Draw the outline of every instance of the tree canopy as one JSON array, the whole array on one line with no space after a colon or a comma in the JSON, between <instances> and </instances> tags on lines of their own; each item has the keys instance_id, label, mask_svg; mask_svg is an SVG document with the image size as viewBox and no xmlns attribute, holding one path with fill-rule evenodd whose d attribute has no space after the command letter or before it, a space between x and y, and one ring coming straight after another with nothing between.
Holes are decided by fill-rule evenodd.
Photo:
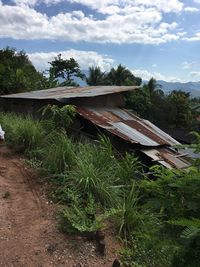
<instances>
[{"instance_id":1,"label":"tree canopy","mask_svg":"<svg viewBox=\"0 0 200 267\"><path fill-rule=\"evenodd\" d=\"M108 72L102 72L100 68L98 67L90 67L89 70L89 74L87 78L86 79L87 84L90 85L115 85L119 86L126 85L124 86L140 85L142 81L142 79L138 77L135 77L130 70L120 64L115 68L110 68L112 69Z\"/></svg>"},{"instance_id":2,"label":"tree canopy","mask_svg":"<svg viewBox=\"0 0 200 267\"><path fill-rule=\"evenodd\" d=\"M93 67L89 67L89 74L87 78L86 76L86 80L87 84L92 86L105 85L107 82L108 84L106 73L101 71L100 67L96 67L92 66Z\"/></svg>"},{"instance_id":3,"label":"tree canopy","mask_svg":"<svg viewBox=\"0 0 200 267\"><path fill-rule=\"evenodd\" d=\"M59 85L60 86L80 86L74 81L74 77L76 77L82 79L84 78L84 74L81 71L78 62L73 58L67 59L63 59L60 53L57 57L55 57L53 61L48 63L51 65L51 66L49 70L49 76L52 80L56 81Z\"/></svg>"},{"instance_id":4,"label":"tree canopy","mask_svg":"<svg viewBox=\"0 0 200 267\"><path fill-rule=\"evenodd\" d=\"M196 129L195 123L195 115L192 111L190 95L182 91L173 91L168 95L164 94L160 86L154 78L151 78L148 83L143 85L141 88L128 93L126 97L126 103L127 107L131 109L135 112L142 117L151 121L157 125L161 127L168 128L185 128L189 129L193 127Z\"/></svg>"},{"instance_id":5,"label":"tree canopy","mask_svg":"<svg viewBox=\"0 0 200 267\"><path fill-rule=\"evenodd\" d=\"M142 78L136 78L129 69L128 69L120 64L115 68L111 68L110 72L108 74L108 78L112 86L113 85L119 85L117 86L125 85L129 86L134 85L140 85L142 80L140 79Z\"/></svg>"},{"instance_id":6,"label":"tree canopy","mask_svg":"<svg viewBox=\"0 0 200 267\"><path fill-rule=\"evenodd\" d=\"M42 73L38 72L33 65L24 51L17 52L15 49L7 47L7 48L0 50L0 94L5 94L16 93L25 91L29 91L38 89L38 90L43 88L45 83L45 78Z\"/></svg>"},{"instance_id":7,"label":"tree canopy","mask_svg":"<svg viewBox=\"0 0 200 267\"><path fill-rule=\"evenodd\" d=\"M186 127L191 125L192 121L192 107L191 109L189 98L190 94L179 90L180 91L173 91L169 94L168 98L171 104L171 106L173 111L172 122L173 123L175 127Z\"/></svg>"}]
</instances>

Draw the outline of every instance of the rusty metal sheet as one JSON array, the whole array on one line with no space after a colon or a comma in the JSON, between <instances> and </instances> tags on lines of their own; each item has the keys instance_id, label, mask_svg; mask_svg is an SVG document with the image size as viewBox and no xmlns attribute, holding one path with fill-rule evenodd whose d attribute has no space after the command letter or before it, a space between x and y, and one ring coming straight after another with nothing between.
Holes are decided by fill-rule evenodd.
<instances>
[{"instance_id":1,"label":"rusty metal sheet","mask_svg":"<svg viewBox=\"0 0 200 267\"><path fill-rule=\"evenodd\" d=\"M59 100L72 98L87 97L92 97L111 94L124 92L129 91L131 91L135 89L140 88L139 86L90 86L86 87L60 87L42 90L28 92L22 93L12 94L0 96L0 97L5 98L29 99L34 99L43 100L48 99Z\"/></svg>"},{"instance_id":2,"label":"rusty metal sheet","mask_svg":"<svg viewBox=\"0 0 200 267\"><path fill-rule=\"evenodd\" d=\"M112 124L116 130L117 131L128 137L129 140L133 142L138 143L145 146L158 146L159 144L155 141L139 131L138 130L137 128L134 128L130 126L123 122L119 122L117 123L112 123Z\"/></svg>"},{"instance_id":3,"label":"rusty metal sheet","mask_svg":"<svg viewBox=\"0 0 200 267\"><path fill-rule=\"evenodd\" d=\"M161 147L160 148L148 149L141 150L141 151L153 160L158 162L162 165L170 169L176 168L179 169L184 169L190 166L189 162L185 159L179 151L176 151L172 149L165 147L166 148Z\"/></svg>"},{"instance_id":4,"label":"rusty metal sheet","mask_svg":"<svg viewBox=\"0 0 200 267\"><path fill-rule=\"evenodd\" d=\"M174 139L165 133L160 129L154 125L147 121L142 119L127 111L119 108L103 107L104 108L90 107L77 107L77 112L84 117L100 127L104 128L118 136L132 143L139 144L143 146L152 147L156 147L162 145L176 145L180 144Z\"/></svg>"},{"instance_id":5,"label":"rusty metal sheet","mask_svg":"<svg viewBox=\"0 0 200 267\"><path fill-rule=\"evenodd\" d=\"M151 129L152 129L152 131L156 132L157 136L159 136L159 137L164 139L168 141L169 144L174 145L179 145L181 144L168 134L163 131L155 125L149 121L147 120L143 120L144 124L147 125L148 128Z\"/></svg>"},{"instance_id":6,"label":"rusty metal sheet","mask_svg":"<svg viewBox=\"0 0 200 267\"><path fill-rule=\"evenodd\" d=\"M144 120L125 110L119 108L103 107L105 108L93 107L77 107L77 111L80 115L89 120L96 125L105 129L115 135L131 143L140 145L141 147L140 151L155 161L170 169L174 168L183 169L189 166L188 162L179 152L174 149L170 148L171 145L175 145L180 144L167 134L157 127L148 121Z\"/></svg>"}]
</instances>

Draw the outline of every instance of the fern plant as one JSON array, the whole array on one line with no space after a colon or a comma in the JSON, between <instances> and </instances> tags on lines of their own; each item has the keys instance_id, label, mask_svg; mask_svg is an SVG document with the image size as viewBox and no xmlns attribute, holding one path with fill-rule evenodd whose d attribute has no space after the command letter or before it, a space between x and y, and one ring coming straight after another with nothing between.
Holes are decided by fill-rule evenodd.
<instances>
[{"instance_id":1,"label":"fern plant","mask_svg":"<svg viewBox=\"0 0 200 267\"><path fill-rule=\"evenodd\" d=\"M182 232L180 236L182 238L188 241L188 242L200 234L200 219L196 218L187 219L185 218L181 218L183 219L173 220L169 221L169 223L173 225L185 227L185 228Z\"/></svg>"},{"instance_id":2,"label":"fern plant","mask_svg":"<svg viewBox=\"0 0 200 267\"><path fill-rule=\"evenodd\" d=\"M180 237L181 249L180 249L178 254L174 257L173 266L182 267L196 267L200 266L200 256L199 258L200 252L200 219L196 218L194 218L188 219L184 218L182 219L169 221L170 224L184 227L183 231L181 233Z\"/></svg>"},{"instance_id":3,"label":"fern plant","mask_svg":"<svg viewBox=\"0 0 200 267\"><path fill-rule=\"evenodd\" d=\"M104 212L100 211L99 207L95 203L93 196L89 194L86 201L82 203L80 198L74 198L70 205L71 206L65 207L63 208L60 214L60 226L62 230L71 233L80 233L85 234L95 232L103 228L107 219L114 216L118 211L114 209L111 209Z\"/></svg>"}]
</instances>

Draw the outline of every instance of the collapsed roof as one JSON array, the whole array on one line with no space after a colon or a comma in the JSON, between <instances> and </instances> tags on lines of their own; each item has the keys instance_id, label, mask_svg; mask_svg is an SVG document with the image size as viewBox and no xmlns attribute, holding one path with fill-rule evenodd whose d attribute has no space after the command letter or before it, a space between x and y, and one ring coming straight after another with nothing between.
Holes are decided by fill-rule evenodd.
<instances>
[{"instance_id":1,"label":"collapsed roof","mask_svg":"<svg viewBox=\"0 0 200 267\"><path fill-rule=\"evenodd\" d=\"M158 162L164 166L168 168L176 168L180 169L185 168L189 166L188 162L184 159L184 155L179 153L177 150L172 148L173 147L181 144L164 132L149 121L142 119L130 112L126 110L115 107L105 107L101 108L97 107L77 107L77 112L86 119L90 121L94 124L102 128L126 141L136 145L139 145L140 149L139 150L153 160Z\"/></svg>"}]
</instances>

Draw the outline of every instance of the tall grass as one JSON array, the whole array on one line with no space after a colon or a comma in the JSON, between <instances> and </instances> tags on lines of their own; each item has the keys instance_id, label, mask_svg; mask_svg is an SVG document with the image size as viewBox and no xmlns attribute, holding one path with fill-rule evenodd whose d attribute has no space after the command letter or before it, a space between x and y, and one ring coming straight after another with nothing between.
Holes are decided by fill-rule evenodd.
<instances>
[{"instance_id":1,"label":"tall grass","mask_svg":"<svg viewBox=\"0 0 200 267\"><path fill-rule=\"evenodd\" d=\"M36 149L41 146L44 139L44 130L40 122L36 121L32 121L34 120L29 116L27 116L23 118L22 117L11 114L0 114L0 119L2 126L6 133L6 142L11 148L17 152L28 152L28 151Z\"/></svg>"},{"instance_id":2,"label":"tall grass","mask_svg":"<svg viewBox=\"0 0 200 267\"><path fill-rule=\"evenodd\" d=\"M47 137L47 139L42 151L43 158L42 163L43 168L49 173L52 174L61 174L65 173L71 169L75 162L75 151L76 147L72 140L63 133L53 132Z\"/></svg>"},{"instance_id":3,"label":"tall grass","mask_svg":"<svg viewBox=\"0 0 200 267\"><path fill-rule=\"evenodd\" d=\"M111 207L116 204L117 198L117 188L114 187L116 178L115 175L116 162L114 158L110 158L102 148L90 143L80 144L80 142L77 146L77 150L75 154L75 164L72 168L67 175L67 185L72 188L74 188L77 192L81 193L84 198L87 198L87 194L92 194L97 201L99 201L103 205Z\"/></svg>"}]
</instances>

